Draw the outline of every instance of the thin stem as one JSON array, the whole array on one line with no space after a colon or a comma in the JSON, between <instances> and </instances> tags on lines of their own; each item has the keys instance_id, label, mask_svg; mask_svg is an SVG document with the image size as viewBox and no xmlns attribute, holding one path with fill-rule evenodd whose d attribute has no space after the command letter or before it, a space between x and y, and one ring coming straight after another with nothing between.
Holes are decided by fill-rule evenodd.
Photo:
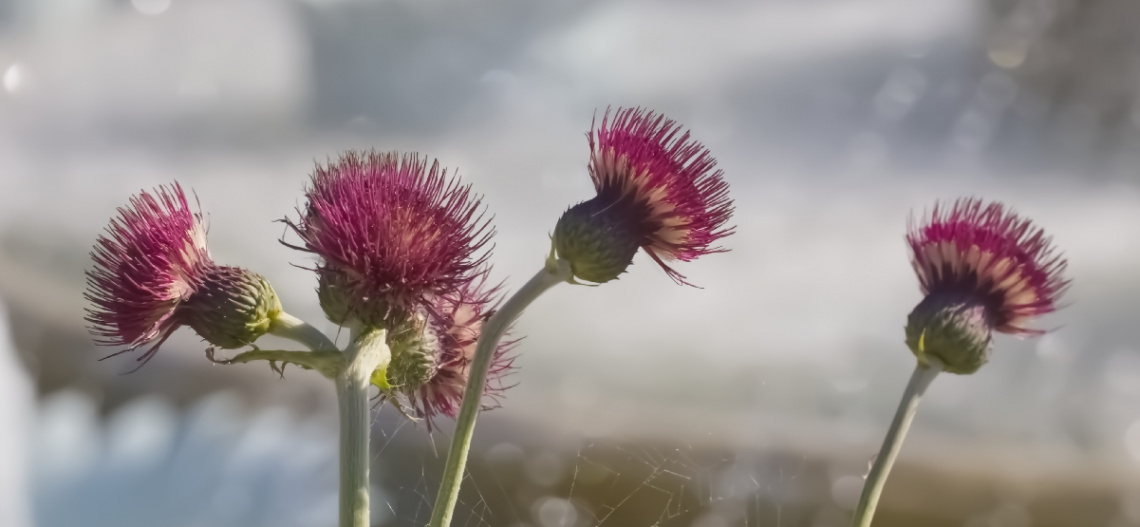
<instances>
[{"instance_id":1,"label":"thin stem","mask_svg":"<svg viewBox=\"0 0 1140 527\"><path fill-rule=\"evenodd\" d=\"M271 324L268 333L298 342L315 351L334 351L338 349L332 341L317 328L298 318L282 311L278 315Z\"/></svg>"},{"instance_id":2,"label":"thin stem","mask_svg":"<svg viewBox=\"0 0 1140 527\"><path fill-rule=\"evenodd\" d=\"M866 479L862 494L851 523L851 527L869 527L888 476L899 453L903 442L913 420L922 395L934 379L942 370L942 365L935 359L927 357L928 365L918 363L903 394L898 408L879 452Z\"/></svg>"},{"instance_id":3,"label":"thin stem","mask_svg":"<svg viewBox=\"0 0 1140 527\"><path fill-rule=\"evenodd\" d=\"M375 330L361 333L345 351L345 366L335 379L340 418L340 478L339 527L368 527L370 514L369 503L369 468L371 459L369 452L370 427L371 423L368 395L370 377L374 370L390 360L390 351L386 343L386 330Z\"/></svg>"},{"instance_id":4,"label":"thin stem","mask_svg":"<svg viewBox=\"0 0 1140 527\"><path fill-rule=\"evenodd\" d=\"M331 379L335 379L343 368L345 361L343 353L332 351L306 351L272 350L257 349L239 354L230 359L215 359L213 350L207 350L207 356L210 360L220 364L242 364L262 360L270 362L272 368L282 374L285 364L294 364L303 368L315 370Z\"/></svg>"},{"instance_id":5,"label":"thin stem","mask_svg":"<svg viewBox=\"0 0 1140 527\"><path fill-rule=\"evenodd\" d=\"M450 448L439 491L435 502L429 527L445 527L450 525L453 516L468 455L477 415L480 409L487 373L496 348L504 333L526 308L544 292L559 283L568 281L572 276L568 261L550 259L544 269L538 273L511 297L483 326L469 370L469 377Z\"/></svg>"}]
</instances>

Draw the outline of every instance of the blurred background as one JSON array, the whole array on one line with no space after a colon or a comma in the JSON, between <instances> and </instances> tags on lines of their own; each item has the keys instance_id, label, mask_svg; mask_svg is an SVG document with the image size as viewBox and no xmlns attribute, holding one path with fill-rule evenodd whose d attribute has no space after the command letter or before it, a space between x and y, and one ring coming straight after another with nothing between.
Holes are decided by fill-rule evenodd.
<instances>
[{"instance_id":1,"label":"blurred background","mask_svg":"<svg viewBox=\"0 0 1140 527\"><path fill-rule=\"evenodd\" d=\"M94 238L131 194L176 180L194 189L209 220L211 249L218 262L252 268L270 278L288 310L336 334L317 307L310 257L281 246L282 219L303 204L302 188L314 165L351 148L417 150L439 159L476 187L496 222L494 275L515 289L541 266L555 220L566 207L591 195L584 132L606 106L647 106L678 119L717 156L738 205L730 251L679 268L703 290L677 286L641 254L627 275L600 288L560 286L542 298L520 321L516 384L499 408L482 416L456 527L839 527L845 525L914 362L903 342L904 317L920 298L903 242L907 218L944 198L971 195L1008 202L1047 230L1070 260L1070 306L1039 324L1057 332L1026 342L999 335L991 364L972 377L942 376L930 389L879 510L876 526L1140 526L1140 32L1140 3L1129 0L733 0L684 1L512 0L0 0L0 329L0 524L13 527L114 526L196 527L332 526L336 509L335 405L332 387L315 373L291 369L283 380L265 366L213 366L190 331L179 332L145 368L93 346L83 324L83 273ZM450 433L447 424L432 433L383 407L375 420L374 519L378 526L426 525Z\"/></svg>"}]
</instances>

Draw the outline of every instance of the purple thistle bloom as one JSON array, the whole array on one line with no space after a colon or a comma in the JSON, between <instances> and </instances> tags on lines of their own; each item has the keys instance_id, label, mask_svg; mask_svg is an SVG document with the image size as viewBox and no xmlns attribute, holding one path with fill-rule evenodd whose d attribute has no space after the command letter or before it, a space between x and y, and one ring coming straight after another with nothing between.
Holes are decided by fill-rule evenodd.
<instances>
[{"instance_id":1,"label":"purple thistle bloom","mask_svg":"<svg viewBox=\"0 0 1140 527\"><path fill-rule=\"evenodd\" d=\"M484 321L492 311L497 288L485 289L484 278L465 285L453 293L435 298L432 303L432 309L439 317L432 317L431 331L435 332L438 344L435 357L435 369L429 380L413 392L408 394L411 405L417 415L426 419L430 428L432 416L441 414L453 418L457 415L469 379L469 365L474 355ZM512 371L514 358L508 353L516 341L508 340L500 343L494 352L486 378L483 398L493 401L483 409L495 407L498 399L509 386L503 383L504 377Z\"/></svg>"},{"instance_id":2,"label":"purple thistle bloom","mask_svg":"<svg viewBox=\"0 0 1140 527\"><path fill-rule=\"evenodd\" d=\"M406 400L414 416L426 419L430 431L434 416L443 415L454 418L458 413L469 378L469 368L484 321L494 309L498 288L486 288L485 273L450 293L431 298L423 313L401 329L391 332L389 342L394 356L386 369L376 373L384 375L383 382L373 378L388 398L400 397ZM486 379L484 394L493 404L509 386L503 385L503 378L512 371L514 358L508 353L516 341L503 341L495 350Z\"/></svg>"},{"instance_id":3,"label":"purple thistle bloom","mask_svg":"<svg viewBox=\"0 0 1140 527\"><path fill-rule=\"evenodd\" d=\"M479 253L494 232L482 217L479 198L440 168L438 161L429 162L417 154L380 153L372 151L364 153L348 152L326 167L317 166L307 193L308 201L299 223L287 222L303 241L305 247L294 247L319 255L320 301L329 319L340 324L355 319L365 324L380 326L395 323L425 304L427 298L457 289L472 278L488 255Z\"/></svg>"},{"instance_id":4,"label":"purple thistle bloom","mask_svg":"<svg viewBox=\"0 0 1140 527\"><path fill-rule=\"evenodd\" d=\"M1043 231L997 202L987 204L973 198L956 200L951 207L936 205L928 221L921 225L911 225L907 238L915 271L925 298L911 314L907 329L908 343L915 352L935 355L947 365L947 372L972 373L988 360L991 330L1021 336L1040 335L1043 331L1026 327L1027 323L1039 316L1056 310L1058 300L1069 284L1062 276L1067 264L1051 245L1051 240Z\"/></svg>"},{"instance_id":5,"label":"purple thistle bloom","mask_svg":"<svg viewBox=\"0 0 1140 527\"><path fill-rule=\"evenodd\" d=\"M153 341L158 342L139 359L148 360L167 337L182 323L176 316L177 308L193 292L205 269L213 265L206 244L205 230L199 213L192 212L180 185L175 183L172 188L158 187L156 196L146 192L131 198L129 208L118 208L119 218L111 220L105 235L99 235L92 253L95 268L87 271L87 290L84 297L95 305L86 318L99 345L115 346L126 345L125 353Z\"/></svg>"},{"instance_id":6,"label":"purple thistle bloom","mask_svg":"<svg viewBox=\"0 0 1140 527\"><path fill-rule=\"evenodd\" d=\"M554 234L556 252L570 262L576 277L600 283L614 279L627 268L638 248L644 249L676 282L690 285L668 262L693 260L702 255L727 251L713 245L718 240L733 233L733 227L725 227L734 209L722 171L715 169L716 161L705 147L692 139L676 122L649 111L618 108L612 120L608 109L600 126L587 133L591 154L588 169L597 192L597 197L570 208L560 219Z\"/></svg>"},{"instance_id":7,"label":"purple thistle bloom","mask_svg":"<svg viewBox=\"0 0 1140 527\"><path fill-rule=\"evenodd\" d=\"M154 355L161 344L181 325L190 325L212 344L226 348L235 348L250 343L266 331L270 322L280 311L280 305L271 287L260 276L240 268L215 265L206 246L206 232L200 213L191 211L182 187L176 183L170 187L159 187L155 194L144 192L131 198L129 207L118 209L119 217L111 220L105 234L98 237L92 253L94 267L86 272L87 286L84 297L93 304L86 317L99 345L128 347L110 356L133 351L150 342L155 344L138 359L144 363Z\"/></svg>"}]
</instances>

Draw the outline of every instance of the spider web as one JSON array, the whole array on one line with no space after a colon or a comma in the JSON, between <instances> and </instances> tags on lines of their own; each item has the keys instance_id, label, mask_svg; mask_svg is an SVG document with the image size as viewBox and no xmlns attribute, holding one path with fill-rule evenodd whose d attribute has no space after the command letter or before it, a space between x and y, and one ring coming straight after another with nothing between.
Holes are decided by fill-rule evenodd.
<instances>
[{"instance_id":1,"label":"spider web","mask_svg":"<svg viewBox=\"0 0 1140 527\"><path fill-rule=\"evenodd\" d=\"M723 446L697 445L665 439L587 438L563 440L558 448L535 438L526 443L516 439L521 433L487 446L475 441L452 525L458 527L798 527L844 526L848 514L827 500L832 478L819 461L809 461L805 455L775 452L738 452ZM450 438L438 431L429 436L423 428L392 419L376 430L374 481L383 489L385 500L373 506L383 512L374 524L389 527L421 527L427 525Z\"/></svg>"}]
</instances>

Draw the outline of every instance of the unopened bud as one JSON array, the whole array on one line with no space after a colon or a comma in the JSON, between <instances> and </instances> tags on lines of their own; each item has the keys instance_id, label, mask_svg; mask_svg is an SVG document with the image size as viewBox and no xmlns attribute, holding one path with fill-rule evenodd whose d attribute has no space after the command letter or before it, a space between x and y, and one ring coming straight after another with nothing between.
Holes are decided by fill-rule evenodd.
<instances>
[{"instance_id":1,"label":"unopened bud","mask_svg":"<svg viewBox=\"0 0 1140 527\"><path fill-rule=\"evenodd\" d=\"M282 311L281 303L270 284L260 275L239 267L213 266L205 271L202 283L186 301L183 307L187 323L192 328L204 339L215 346L226 349L235 349L252 343L267 332L273 321Z\"/></svg>"},{"instance_id":2,"label":"unopened bud","mask_svg":"<svg viewBox=\"0 0 1140 527\"><path fill-rule=\"evenodd\" d=\"M345 295L345 290L341 281L343 277L338 273L320 272L317 291L319 304L329 320L342 326L353 320L349 303Z\"/></svg>"},{"instance_id":3,"label":"unopened bud","mask_svg":"<svg viewBox=\"0 0 1140 527\"><path fill-rule=\"evenodd\" d=\"M927 296L909 315L906 330L906 341L908 346L921 362L926 362L928 357L936 358L942 363L944 371L959 374L970 374L975 372L988 361L991 349L992 322L983 302L968 295L935 292Z\"/></svg>"},{"instance_id":4,"label":"unopened bud","mask_svg":"<svg viewBox=\"0 0 1140 527\"><path fill-rule=\"evenodd\" d=\"M415 391L430 381L435 372L440 343L435 333L422 317L404 322L397 329L389 331L388 342L392 357L384 372L379 370L373 376L373 383L382 389L399 391L407 393Z\"/></svg>"},{"instance_id":5,"label":"unopened bud","mask_svg":"<svg viewBox=\"0 0 1140 527\"><path fill-rule=\"evenodd\" d=\"M602 283L615 279L627 269L644 240L642 231L637 222L637 216L631 214L630 205L611 198L600 196L569 208L557 222L553 236L554 247L558 257L569 262L574 276L591 282Z\"/></svg>"}]
</instances>

